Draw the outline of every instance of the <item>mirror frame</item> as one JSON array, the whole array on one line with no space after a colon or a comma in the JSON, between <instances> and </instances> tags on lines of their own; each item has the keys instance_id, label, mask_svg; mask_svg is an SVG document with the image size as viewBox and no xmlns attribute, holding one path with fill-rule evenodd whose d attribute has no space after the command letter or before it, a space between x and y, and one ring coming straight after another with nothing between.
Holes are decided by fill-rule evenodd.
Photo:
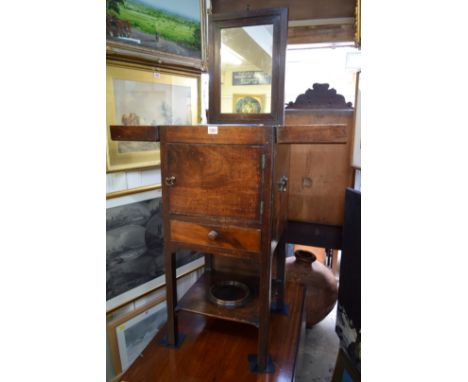
<instances>
[{"instance_id":1,"label":"mirror frame","mask_svg":"<svg viewBox=\"0 0 468 382\"><path fill-rule=\"evenodd\" d=\"M230 123L242 123L276 125L282 125L284 121L284 94L285 62L288 26L288 8L271 8L224 14L213 14L209 16L209 106L207 118L209 124ZM272 71L271 94L271 113L221 113L221 60L220 56L221 40L221 29L248 26L264 25L273 24L273 32Z\"/></svg>"}]
</instances>

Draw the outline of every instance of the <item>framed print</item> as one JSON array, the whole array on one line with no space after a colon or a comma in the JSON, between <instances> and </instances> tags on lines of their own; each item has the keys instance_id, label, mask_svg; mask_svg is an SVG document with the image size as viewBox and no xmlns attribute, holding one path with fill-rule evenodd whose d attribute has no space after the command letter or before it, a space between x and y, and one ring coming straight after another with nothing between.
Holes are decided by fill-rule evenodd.
<instances>
[{"instance_id":1,"label":"framed print","mask_svg":"<svg viewBox=\"0 0 468 382\"><path fill-rule=\"evenodd\" d=\"M158 166L160 162L159 142L136 142L112 141L110 134L110 125L128 125L197 124L199 117L199 75L189 75L173 72L155 71L151 68L108 62L107 66L106 85L107 161L107 172L117 171Z\"/></svg>"},{"instance_id":2,"label":"framed print","mask_svg":"<svg viewBox=\"0 0 468 382\"><path fill-rule=\"evenodd\" d=\"M108 314L106 319L107 325L107 330L109 366L107 373L108 380L117 382L123 373L144 350L159 331L166 321L166 289L164 284L151 292L146 294L119 308ZM203 268L199 268L184 273L177 277L177 289L178 299L182 298L186 292L190 289L203 273Z\"/></svg>"},{"instance_id":3,"label":"framed print","mask_svg":"<svg viewBox=\"0 0 468 382\"><path fill-rule=\"evenodd\" d=\"M142 306L125 314L108 323L108 332L113 365L116 373L120 373L128 368L144 350L151 340L155 337L159 330L165 323L167 319L167 312L165 298L160 297Z\"/></svg>"},{"instance_id":4,"label":"framed print","mask_svg":"<svg viewBox=\"0 0 468 382\"><path fill-rule=\"evenodd\" d=\"M174 0L170 1L158 0L106 0L106 34L108 50L120 54L156 61L161 64L172 64L195 67L201 69L205 68L206 56L205 52L206 42L206 7L205 0Z\"/></svg>"},{"instance_id":5,"label":"framed print","mask_svg":"<svg viewBox=\"0 0 468 382\"><path fill-rule=\"evenodd\" d=\"M260 113L264 112L265 106L265 95L263 94L253 95L255 94L233 94L233 113Z\"/></svg>"},{"instance_id":6,"label":"framed print","mask_svg":"<svg viewBox=\"0 0 468 382\"><path fill-rule=\"evenodd\" d=\"M163 244L164 244L162 210L162 197L157 197L114 206L106 209L106 291L107 309L110 310L133 300L159 286L164 285L164 267ZM203 254L195 251L185 250L178 250L176 256L177 273L180 274L204 265Z\"/></svg>"}]
</instances>

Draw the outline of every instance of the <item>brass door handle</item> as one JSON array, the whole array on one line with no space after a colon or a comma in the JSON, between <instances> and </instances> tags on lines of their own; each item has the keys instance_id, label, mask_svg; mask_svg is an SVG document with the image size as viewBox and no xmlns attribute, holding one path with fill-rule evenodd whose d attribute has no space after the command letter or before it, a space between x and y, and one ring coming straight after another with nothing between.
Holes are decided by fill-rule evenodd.
<instances>
[{"instance_id":1,"label":"brass door handle","mask_svg":"<svg viewBox=\"0 0 468 382\"><path fill-rule=\"evenodd\" d=\"M219 233L217 231L213 230L208 233L208 235L209 239L214 240L215 240L219 237Z\"/></svg>"},{"instance_id":2,"label":"brass door handle","mask_svg":"<svg viewBox=\"0 0 468 382\"><path fill-rule=\"evenodd\" d=\"M172 177L167 177L165 178L165 182L167 186L174 186L176 181L176 180L175 176L170 176Z\"/></svg>"}]
</instances>

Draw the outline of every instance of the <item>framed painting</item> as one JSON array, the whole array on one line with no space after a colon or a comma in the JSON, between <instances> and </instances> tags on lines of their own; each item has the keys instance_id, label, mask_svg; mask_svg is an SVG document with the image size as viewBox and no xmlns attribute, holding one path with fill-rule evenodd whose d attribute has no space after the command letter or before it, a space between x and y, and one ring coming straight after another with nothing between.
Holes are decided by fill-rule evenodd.
<instances>
[{"instance_id":1,"label":"framed painting","mask_svg":"<svg viewBox=\"0 0 468 382\"><path fill-rule=\"evenodd\" d=\"M106 0L106 26L107 48L113 53L155 61L161 64L172 64L195 67L204 70L206 66L206 5L205 0Z\"/></svg>"},{"instance_id":2,"label":"framed painting","mask_svg":"<svg viewBox=\"0 0 468 382\"><path fill-rule=\"evenodd\" d=\"M160 297L109 322L107 326L113 366L116 373L120 373L126 370L136 359L139 356L165 323L167 319L167 311L165 297Z\"/></svg>"},{"instance_id":3,"label":"framed painting","mask_svg":"<svg viewBox=\"0 0 468 382\"><path fill-rule=\"evenodd\" d=\"M106 87L107 161L107 172L112 172L133 169L137 169L158 166L160 162L159 142L136 142L112 141L110 134L110 125L150 125L173 124L196 124L199 120L199 99L198 95L200 76L184 74L177 72L156 71L152 68L114 62L107 62Z\"/></svg>"},{"instance_id":4,"label":"framed painting","mask_svg":"<svg viewBox=\"0 0 468 382\"><path fill-rule=\"evenodd\" d=\"M265 94L233 94L233 113L260 113L264 112L265 106Z\"/></svg>"}]
</instances>

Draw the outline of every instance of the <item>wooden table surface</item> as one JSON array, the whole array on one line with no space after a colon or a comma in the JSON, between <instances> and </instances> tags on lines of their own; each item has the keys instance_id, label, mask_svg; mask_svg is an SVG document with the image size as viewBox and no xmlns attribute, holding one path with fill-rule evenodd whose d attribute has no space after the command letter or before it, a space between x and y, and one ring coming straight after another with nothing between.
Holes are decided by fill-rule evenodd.
<instances>
[{"instance_id":1,"label":"wooden table surface","mask_svg":"<svg viewBox=\"0 0 468 382\"><path fill-rule=\"evenodd\" d=\"M273 373L267 374L257 374L250 371L247 358L248 354L255 354L257 349L258 329L251 325L217 319L183 311L178 313L180 332L187 336L179 349L173 349L159 345L160 338L165 335L165 327L161 330L131 367L123 375L118 381L125 382L234 382L247 382L251 381L262 382L284 382L293 380L300 334L305 330L303 310L304 302L304 289L301 285L291 283L286 285L286 293L285 300L289 307L288 315L276 314L271 314L270 346L269 350L272 357L275 369Z\"/></svg>"}]
</instances>

